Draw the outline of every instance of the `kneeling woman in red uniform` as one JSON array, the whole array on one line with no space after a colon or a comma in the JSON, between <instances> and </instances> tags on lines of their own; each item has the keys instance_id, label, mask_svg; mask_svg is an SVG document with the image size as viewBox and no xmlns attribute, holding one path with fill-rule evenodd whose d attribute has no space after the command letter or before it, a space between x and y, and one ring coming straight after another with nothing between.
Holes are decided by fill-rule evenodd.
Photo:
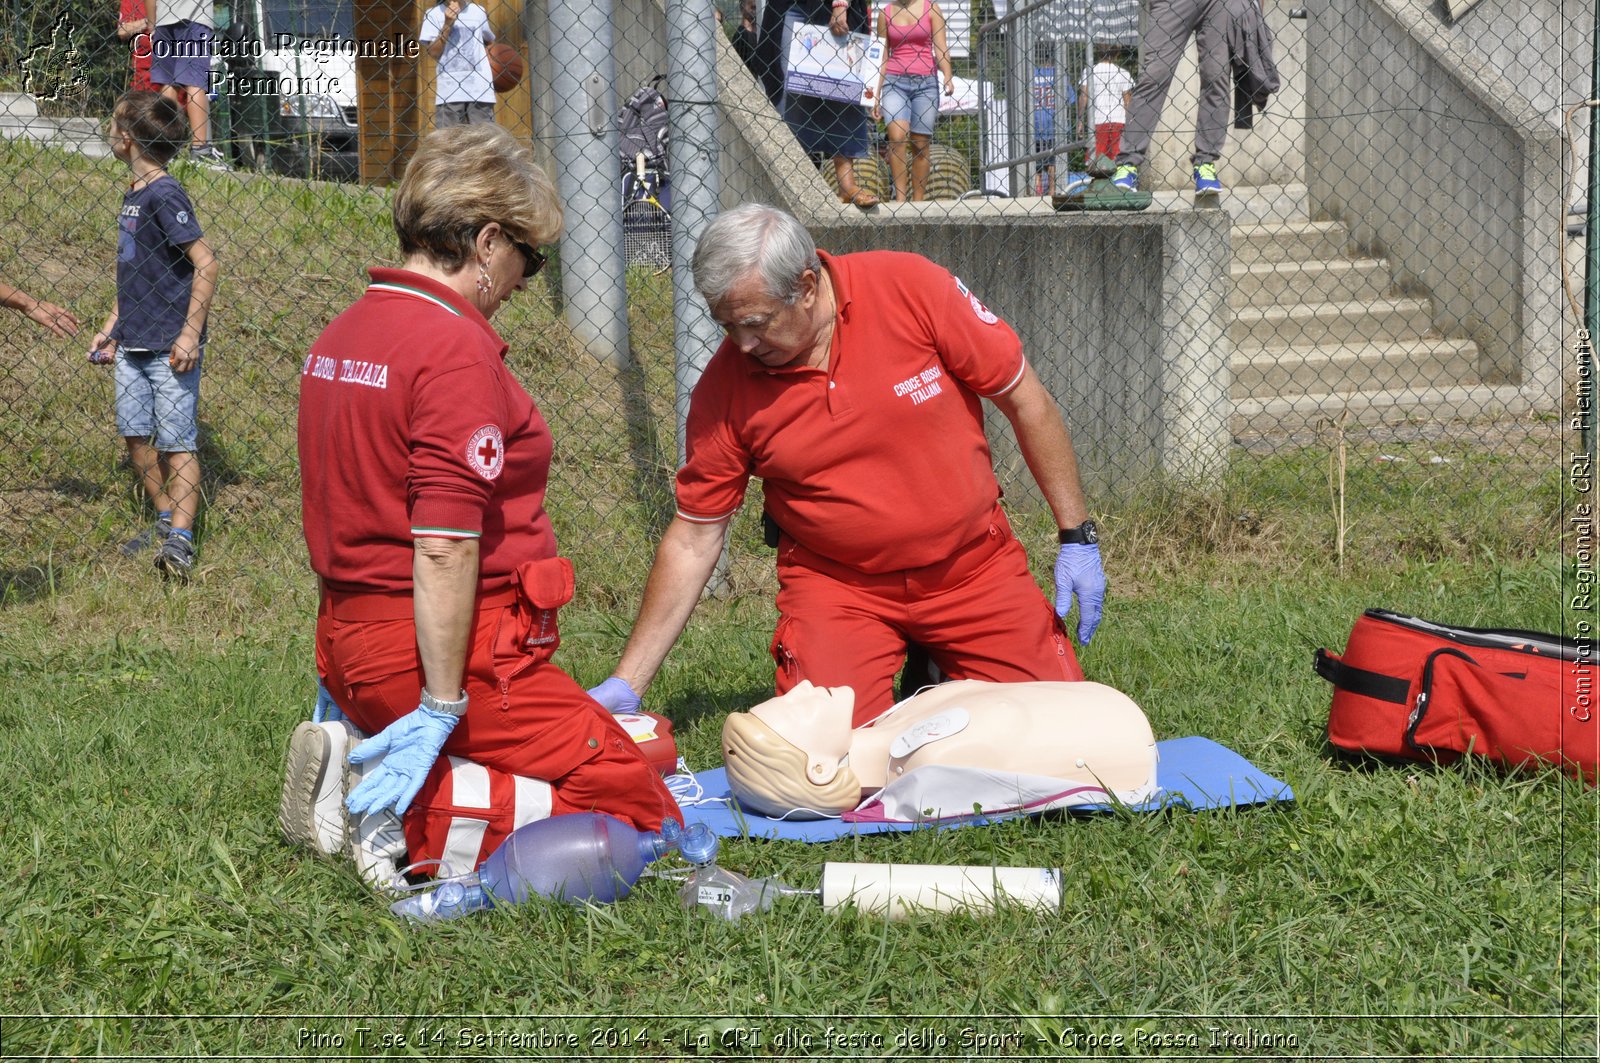
<instances>
[{"instance_id":1,"label":"kneeling woman in red uniform","mask_svg":"<svg viewBox=\"0 0 1600 1063\"><path fill-rule=\"evenodd\" d=\"M558 644L557 611L573 594L572 566L559 556L544 501L552 450L549 428L533 401L503 363L507 346L488 322L502 302L523 287L545 261L535 247L559 236L562 210L552 184L525 147L498 125L474 125L433 132L410 163L395 195L393 214L405 265L399 269L373 268L367 292L316 339L302 369L298 433L305 537L322 588L316 643L318 670L334 699L370 739L351 752L355 763L383 757L347 798L351 813L403 812L443 775L429 772L442 753L552 784L552 814L596 810L650 831L681 816L671 795L624 730L550 659Z\"/></svg>"}]
</instances>

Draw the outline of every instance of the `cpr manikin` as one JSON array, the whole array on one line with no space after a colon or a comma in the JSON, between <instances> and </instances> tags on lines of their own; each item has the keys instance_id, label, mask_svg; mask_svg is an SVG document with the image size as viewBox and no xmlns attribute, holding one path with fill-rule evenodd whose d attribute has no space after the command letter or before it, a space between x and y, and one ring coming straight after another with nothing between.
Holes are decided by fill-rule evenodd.
<instances>
[{"instance_id":1,"label":"cpr manikin","mask_svg":"<svg viewBox=\"0 0 1600 1063\"><path fill-rule=\"evenodd\" d=\"M901 702L861 728L850 728L855 695L849 687L822 688L803 681L786 694L726 718L721 741L730 791L747 810L774 817L822 818L855 812L854 818L890 820L944 818L983 812L1040 811L1077 804L1140 803L1156 794L1156 745L1148 720L1131 698L1112 688L1092 682L998 683L970 680L942 683Z\"/></svg>"}]
</instances>

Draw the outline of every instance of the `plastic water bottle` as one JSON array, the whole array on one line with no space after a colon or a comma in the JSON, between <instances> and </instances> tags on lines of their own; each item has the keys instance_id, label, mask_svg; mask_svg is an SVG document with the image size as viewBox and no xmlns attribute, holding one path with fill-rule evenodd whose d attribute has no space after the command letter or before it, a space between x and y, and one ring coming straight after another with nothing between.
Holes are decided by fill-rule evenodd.
<instances>
[{"instance_id":1,"label":"plastic water bottle","mask_svg":"<svg viewBox=\"0 0 1600 1063\"><path fill-rule=\"evenodd\" d=\"M696 866L680 890L680 899L684 908L692 911L697 906L708 909L726 920L734 921L751 912L768 910L776 897L791 891L775 878L753 879L717 866L715 860L721 842L704 823L694 823L683 832L679 847L684 859Z\"/></svg>"},{"instance_id":2,"label":"plastic water bottle","mask_svg":"<svg viewBox=\"0 0 1600 1063\"><path fill-rule=\"evenodd\" d=\"M477 872L442 880L429 890L391 904L391 911L405 918L428 922L452 919L485 908L521 903L536 895L575 904L589 902L609 904L626 896L647 865L677 847L681 830L675 821L667 820L661 833L641 832L609 815L589 812L561 815L527 824L512 833Z\"/></svg>"}]
</instances>

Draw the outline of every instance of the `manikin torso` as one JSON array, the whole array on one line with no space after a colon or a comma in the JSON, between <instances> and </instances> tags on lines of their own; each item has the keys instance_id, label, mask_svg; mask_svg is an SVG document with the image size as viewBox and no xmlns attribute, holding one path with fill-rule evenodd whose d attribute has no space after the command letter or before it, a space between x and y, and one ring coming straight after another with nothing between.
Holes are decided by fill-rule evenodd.
<instances>
[{"instance_id":1,"label":"manikin torso","mask_svg":"<svg viewBox=\"0 0 1600 1063\"><path fill-rule=\"evenodd\" d=\"M742 802L787 812L786 805L823 812L848 808L919 766L944 765L1062 778L1091 778L1110 791L1133 790L1149 782L1152 773L1154 738L1146 716L1130 698L1113 688L1090 682L994 683L968 680L942 683L901 702L861 729L849 727L855 698L849 687L821 688L804 681L787 694L758 705L747 714L732 713L724 725L724 750L731 787Z\"/></svg>"}]
</instances>

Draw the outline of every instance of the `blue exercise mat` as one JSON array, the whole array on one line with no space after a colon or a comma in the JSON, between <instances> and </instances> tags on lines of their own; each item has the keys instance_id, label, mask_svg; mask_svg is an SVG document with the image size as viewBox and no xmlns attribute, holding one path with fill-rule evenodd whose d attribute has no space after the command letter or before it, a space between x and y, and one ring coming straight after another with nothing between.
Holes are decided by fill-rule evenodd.
<instances>
[{"instance_id":1,"label":"blue exercise mat","mask_svg":"<svg viewBox=\"0 0 1600 1063\"><path fill-rule=\"evenodd\" d=\"M1162 791L1149 801L1129 807L1134 811L1147 812L1170 808L1201 810L1240 807L1294 799L1290 785L1261 771L1234 751L1204 737L1188 737L1158 742L1159 759L1157 779ZM929 825L920 824L826 820L779 820L743 811L730 797L724 768L694 774L700 793L693 799L679 798L686 824L704 823L719 836L821 842L854 835L918 829ZM939 820L937 827L983 825L1025 813ZM1080 805L1072 811L1106 811L1111 805Z\"/></svg>"}]
</instances>

